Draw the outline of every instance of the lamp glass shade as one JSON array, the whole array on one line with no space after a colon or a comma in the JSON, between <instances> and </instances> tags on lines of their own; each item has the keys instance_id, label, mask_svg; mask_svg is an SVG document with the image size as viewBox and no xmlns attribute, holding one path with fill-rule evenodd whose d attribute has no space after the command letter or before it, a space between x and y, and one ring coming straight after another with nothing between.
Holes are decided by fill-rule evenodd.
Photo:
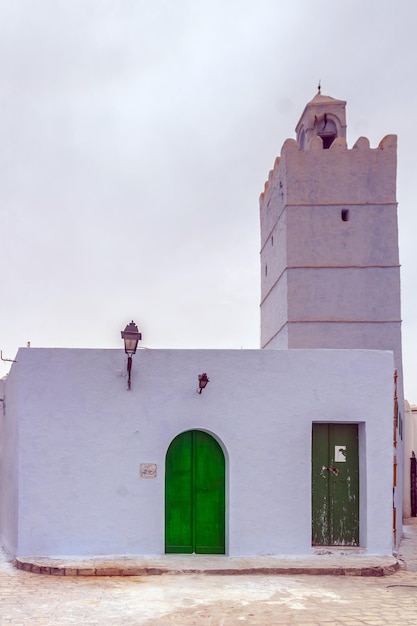
<instances>
[{"instance_id":1,"label":"lamp glass shade","mask_svg":"<svg viewBox=\"0 0 417 626\"><path fill-rule=\"evenodd\" d=\"M138 342L138 338L136 337L132 338L128 337L125 337L124 340L125 348L125 352L129 354L129 353L134 354L136 351Z\"/></svg>"}]
</instances>

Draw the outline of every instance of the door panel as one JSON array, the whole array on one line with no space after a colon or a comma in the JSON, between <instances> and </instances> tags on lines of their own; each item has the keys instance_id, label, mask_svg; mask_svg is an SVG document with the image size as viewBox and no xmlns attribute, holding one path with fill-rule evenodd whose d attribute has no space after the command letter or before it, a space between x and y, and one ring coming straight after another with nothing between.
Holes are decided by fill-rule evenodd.
<instances>
[{"instance_id":1,"label":"door panel","mask_svg":"<svg viewBox=\"0 0 417 626\"><path fill-rule=\"evenodd\" d=\"M192 464L192 432L188 431L175 438L170 445L166 456L165 507L165 531L166 551L173 553L193 553L193 536L192 503L193 497Z\"/></svg>"},{"instance_id":2,"label":"door panel","mask_svg":"<svg viewBox=\"0 0 417 626\"><path fill-rule=\"evenodd\" d=\"M336 424L313 424L312 459L312 545L359 545L359 470L358 447L358 426L354 424Z\"/></svg>"},{"instance_id":3,"label":"door panel","mask_svg":"<svg viewBox=\"0 0 417 626\"><path fill-rule=\"evenodd\" d=\"M174 439L169 448L166 456L165 495L165 548L167 553L202 553L223 554L225 550L225 465L224 456L220 446L209 434L202 431L187 431Z\"/></svg>"},{"instance_id":4,"label":"door panel","mask_svg":"<svg viewBox=\"0 0 417 626\"><path fill-rule=\"evenodd\" d=\"M328 474L323 468L329 466L328 424L313 424L312 447L312 522L313 534L312 541L313 545L329 545L330 541L329 534L329 529L331 525L330 519L329 500L329 485Z\"/></svg>"},{"instance_id":5,"label":"door panel","mask_svg":"<svg viewBox=\"0 0 417 626\"><path fill-rule=\"evenodd\" d=\"M225 498L224 487L225 465L223 452L217 442L207 433L200 431L195 431L194 438L195 499L195 553L203 553L222 554L225 550L224 540L225 532Z\"/></svg>"}]
</instances>

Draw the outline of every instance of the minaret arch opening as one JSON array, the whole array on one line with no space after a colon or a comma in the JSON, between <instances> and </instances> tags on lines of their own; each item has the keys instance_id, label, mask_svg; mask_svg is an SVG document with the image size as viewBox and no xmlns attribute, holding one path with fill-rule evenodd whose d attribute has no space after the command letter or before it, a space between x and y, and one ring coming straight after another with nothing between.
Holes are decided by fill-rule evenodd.
<instances>
[{"instance_id":1,"label":"minaret arch opening","mask_svg":"<svg viewBox=\"0 0 417 626\"><path fill-rule=\"evenodd\" d=\"M313 138L319 136L322 140L324 149L329 149L335 139L340 137L346 139L346 102L324 95L319 92L306 106L296 127L296 135L299 148L306 149Z\"/></svg>"}]
</instances>

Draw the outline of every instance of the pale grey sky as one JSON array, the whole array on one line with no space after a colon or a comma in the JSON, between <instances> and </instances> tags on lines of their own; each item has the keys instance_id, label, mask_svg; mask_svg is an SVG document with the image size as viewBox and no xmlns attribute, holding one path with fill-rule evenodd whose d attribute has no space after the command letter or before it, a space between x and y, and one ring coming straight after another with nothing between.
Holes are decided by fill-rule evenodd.
<instances>
[{"instance_id":1,"label":"pale grey sky","mask_svg":"<svg viewBox=\"0 0 417 626\"><path fill-rule=\"evenodd\" d=\"M417 131L413 115L417 111L415 9L413 1L359 0L297 0L287 3L272 0L13 0L0 0L0 221L2 237L2 320L0 344L4 357L13 358L19 346L76 347L121 347L120 330L133 318L143 332L143 346L154 348L257 348L259 344L259 194L286 137L294 137L294 128L305 105L315 94L319 78L324 94L347 100L348 142L351 147L360 135L368 136L374 148L385 134L399 134L398 180L405 392L409 400L417 403L417 329L414 273L417 255L414 243L417 221L413 191ZM8 371L8 363L1 363L1 376Z\"/></svg>"}]
</instances>

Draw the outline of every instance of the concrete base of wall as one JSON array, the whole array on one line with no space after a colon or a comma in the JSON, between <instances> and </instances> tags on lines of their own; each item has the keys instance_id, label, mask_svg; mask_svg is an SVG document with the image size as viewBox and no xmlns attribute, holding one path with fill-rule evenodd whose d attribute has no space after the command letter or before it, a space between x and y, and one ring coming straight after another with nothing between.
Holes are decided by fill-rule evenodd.
<instances>
[{"instance_id":1,"label":"concrete base of wall","mask_svg":"<svg viewBox=\"0 0 417 626\"><path fill-rule=\"evenodd\" d=\"M168 574L253 575L295 575L299 574L353 576L384 576L394 574L401 566L394 556L379 556L363 554L361 551L333 550L327 554L314 554L303 557L279 556L249 557L229 557L222 555L211 556L199 555L174 555L155 557L114 557L86 559L76 559L32 557L18 557L14 563L18 569L34 573L61 576L142 576Z\"/></svg>"}]
</instances>

